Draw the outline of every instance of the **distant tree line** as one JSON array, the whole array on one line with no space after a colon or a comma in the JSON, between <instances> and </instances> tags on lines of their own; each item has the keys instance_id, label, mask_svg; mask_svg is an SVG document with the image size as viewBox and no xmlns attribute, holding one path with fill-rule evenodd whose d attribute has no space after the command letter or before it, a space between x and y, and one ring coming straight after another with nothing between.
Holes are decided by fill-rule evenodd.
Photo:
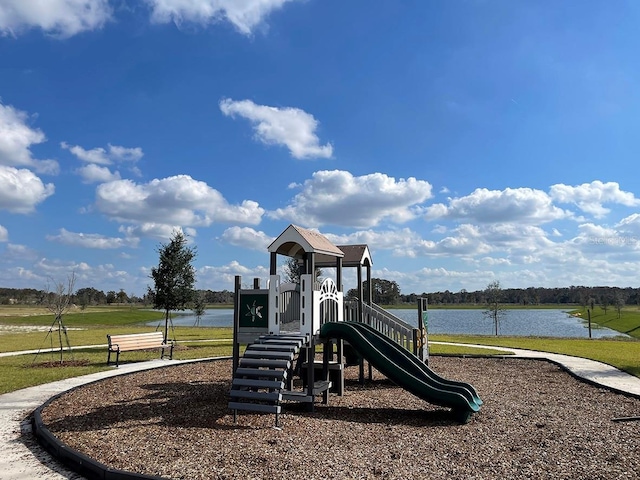
<instances>
[{"instance_id":1,"label":"distant tree line","mask_svg":"<svg viewBox=\"0 0 640 480\"><path fill-rule=\"evenodd\" d=\"M89 306L117 304L129 304L141 306L148 306L154 303L147 293L141 297L127 294L123 289L118 292L112 291L105 292L91 287L77 289L70 299L73 304L82 308ZM50 303L50 297L55 293L46 291L28 288L23 289L9 288L0 288L0 304L4 305L15 304L46 305ZM196 290L196 295L204 300L205 304L233 304L234 292L228 291Z\"/></svg>"},{"instance_id":2,"label":"distant tree line","mask_svg":"<svg viewBox=\"0 0 640 480\"><path fill-rule=\"evenodd\" d=\"M606 310L607 306L626 305L640 305L640 288L625 288L601 286L594 287L578 286L554 288L529 287L525 289L505 288L501 290L501 303L524 306L546 304L569 304L592 308L599 305ZM426 297L430 305L452 305L459 304L486 305L490 300L487 296L487 289L469 292L463 289L458 292L449 291L404 295L400 295L401 303L416 303L418 297Z\"/></svg>"},{"instance_id":3,"label":"distant tree line","mask_svg":"<svg viewBox=\"0 0 640 480\"><path fill-rule=\"evenodd\" d=\"M542 288L531 287L524 289L505 288L501 290L501 303L526 306L544 304L568 304L589 307L615 308L621 305L640 305L640 288L635 288L570 286L559 288ZM396 282L372 277L372 302L381 305L417 304L418 297L427 297L429 305L472 305L485 306L489 301L486 289L475 291L461 290L457 292L444 291L402 294ZM154 301L146 294L141 297L127 294L124 290L106 292L89 287L79 289L70 297L73 304L80 307L115 304L152 305ZM51 292L33 289L0 288L0 304L23 304L46 305ZM196 294L206 304L233 304L233 291L196 290ZM346 294L346 298L358 298L357 289L350 289ZM365 280L365 292L367 287Z\"/></svg>"}]
</instances>

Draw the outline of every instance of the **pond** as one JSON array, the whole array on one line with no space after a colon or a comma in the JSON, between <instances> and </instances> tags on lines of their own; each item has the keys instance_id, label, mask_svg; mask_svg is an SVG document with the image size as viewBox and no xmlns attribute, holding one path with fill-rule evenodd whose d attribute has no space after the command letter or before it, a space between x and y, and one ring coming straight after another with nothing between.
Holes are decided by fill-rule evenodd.
<instances>
[{"instance_id":1,"label":"pond","mask_svg":"<svg viewBox=\"0 0 640 480\"><path fill-rule=\"evenodd\" d=\"M588 325L585 319L569 315L565 310L559 309L509 309L499 323L499 334L507 336L535 336L588 338ZM432 334L465 334L492 335L494 331L493 321L485 317L481 309L431 309L428 313L428 332ZM200 319L200 327L233 327L233 309L207 309L205 313ZM417 326L418 321L417 309L389 309L389 311L410 324ZM597 338L617 336L627 336L613 330L592 324L592 337ZM172 320L175 326L193 326L196 321L195 314L176 315ZM149 325L156 326L157 322Z\"/></svg>"}]
</instances>

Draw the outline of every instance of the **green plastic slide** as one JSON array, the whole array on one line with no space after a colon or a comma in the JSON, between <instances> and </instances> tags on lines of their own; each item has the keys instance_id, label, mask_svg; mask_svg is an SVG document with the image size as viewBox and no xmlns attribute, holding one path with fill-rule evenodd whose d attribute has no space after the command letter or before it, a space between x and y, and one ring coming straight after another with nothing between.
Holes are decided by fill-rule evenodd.
<instances>
[{"instance_id":1,"label":"green plastic slide","mask_svg":"<svg viewBox=\"0 0 640 480\"><path fill-rule=\"evenodd\" d=\"M341 339L346 340L364 358L373 366L393 382L420 398L433 404L453 409L455 417L463 423L467 421L472 413L479 411L482 402L474 388L470 385L463 382L456 382L442 378L434 372L414 355L379 332L365 324L357 322L328 322L321 326L320 337Z\"/></svg>"}]
</instances>

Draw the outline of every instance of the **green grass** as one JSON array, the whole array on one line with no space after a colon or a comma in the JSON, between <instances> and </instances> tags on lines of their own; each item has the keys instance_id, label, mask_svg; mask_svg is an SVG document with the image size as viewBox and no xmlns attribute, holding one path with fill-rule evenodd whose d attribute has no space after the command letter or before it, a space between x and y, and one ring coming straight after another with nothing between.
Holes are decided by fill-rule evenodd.
<instances>
[{"instance_id":1,"label":"green grass","mask_svg":"<svg viewBox=\"0 0 640 480\"><path fill-rule=\"evenodd\" d=\"M447 335L430 335L430 340L437 341L530 349L578 356L604 362L640 377L640 341L613 339L567 339L555 338ZM43 367L36 364L59 360L59 351L54 354L41 352L37 355L25 355L0 358L0 394L26 387L114 368L106 366L106 346L63 353L63 360L84 361L83 366ZM165 326L162 312L122 307L109 309L89 308L84 311L64 316L64 322L68 330L68 338L72 346L106 345L106 334L149 332ZM19 326L34 325L46 328L42 331L30 332L0 333L0 352L59 348L58 331L48 332L53 320L51 315L35 315L19 310L9 311L1 309L0 326ZM176 327L170 330L170 337L178 340L178 346L174 351L174 358L182 360L231 355L232 328ZM592 317L593 322L640 338L640 311L630 309L623 311L620 320L611 308L607 314L596 308ZM448 345L431 345L430 350L431 355L444 354L473 355L505 354L500 351ZM121 363L149 360L159 356L157 351L126 352L121 355ZM152 322L154 326L143 325Z\"/></svg>"},{"instance_id":2,"label":"green grass","mask_svg":"<svg viewBox=\"0 0 640 480\"><path fill-rule=\"evenodd\" d=\"M600 339L572 339L541 337L522 337L439 335L430 335L429 340L437 341L476 344L494 346L500 346L534 350L570 355L595 360L611 365L636 376L640 377L640 340L614 338Z\"/></svg>"},{"instance_id":3,"label":"green grass","mask_svg":"<svg viewBox=\"0 0 640 480\"><path fill-rule=\"evenodd\" d=\"M608 307L606 315L602 307L595 307L591 314L591 318L592 324L596 324L601 326L606 327L631 336L635 338L640 338L640 312L637 308L627 307L621 310L619 319L618 314L613 307ZM588 319L588 313L586 309L578 309L570 311L570 314L578 315L586 322Z\"/></svg>"}]
</instances>

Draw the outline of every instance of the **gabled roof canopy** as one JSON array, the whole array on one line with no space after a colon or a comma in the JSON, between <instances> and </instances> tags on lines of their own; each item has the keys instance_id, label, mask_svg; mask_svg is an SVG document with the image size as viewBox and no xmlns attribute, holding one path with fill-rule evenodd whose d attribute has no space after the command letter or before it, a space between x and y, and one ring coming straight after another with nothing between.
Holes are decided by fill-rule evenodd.
<instances>
[{"instance_id":1,"label":"gabled roof canopy","mask_svg":"<svg viewBox=\"0 0 640 480\"><path fill-rule=\"evenodd\" d=\"M370 252L366 244L359 244L357 245L345 245L337 246L344 254L342 262L343 267L372 266L372 261ZM335 266L335 259L324 255L319 255L316 259L316 266L323 268Z\"/></svg>"},{"instance_id":2,"label":"gabled roof canopy","mask_svg":"<svg viewBox=\"0 0 640 480\"><path fill-rule=\"evenodd\" d=\"M289 225L268 248L269 253L275 253L298 259L302 259L305 253L314 253L333 258L335 263L335 258L340 258L344 257L343 251L334 245L325 237L319 233L293 225Z\"/></svg>"}]
</instances>

